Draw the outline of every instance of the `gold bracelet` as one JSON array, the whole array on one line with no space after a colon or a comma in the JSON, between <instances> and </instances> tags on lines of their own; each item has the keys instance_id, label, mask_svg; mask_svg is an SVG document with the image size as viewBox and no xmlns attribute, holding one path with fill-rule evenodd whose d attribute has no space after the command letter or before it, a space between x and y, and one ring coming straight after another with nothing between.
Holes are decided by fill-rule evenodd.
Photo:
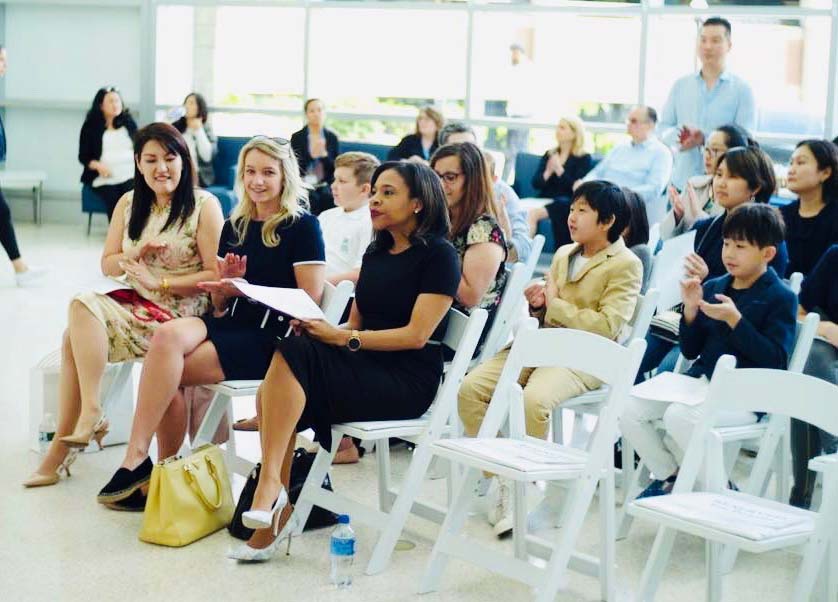
<instances>
[{"instance_id":1,"label":"gold bracelet","mask_svg":"<svg viewBox=\"0 0 838 602\"><path fill-rule=\"evenodd\" d=\"M170 285L168 279L164 277L161 282L160 289L161 293L166 294L169 292Z\"/></svg>"}]
</instances>

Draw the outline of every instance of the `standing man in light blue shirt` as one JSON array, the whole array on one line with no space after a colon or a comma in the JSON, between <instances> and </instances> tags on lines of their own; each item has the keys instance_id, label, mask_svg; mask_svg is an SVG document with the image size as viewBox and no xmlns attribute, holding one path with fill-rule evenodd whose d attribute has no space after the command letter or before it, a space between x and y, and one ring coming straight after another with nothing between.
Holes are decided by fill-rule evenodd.
<instances>
[{"instance_id":1,"label":"standing man in light blue shirt","mask_svg":"<svg viewBox=\"0 0 838 602\"><path fill-rule=\"evenodd\" d=\"M630 111L627 121L627 132L631 137L631 141L617 146L582 179L574 183L574 190L582 181L599 180L607 180L619 186L625 186L640 195L646 204L647 214L650 224L654 224L663 217L665 206L664 192L671 175L673 159L669 149L653 135L658 115L653 108L645 106L637 106Z\"/></svg>"},{"instance_id":2,"label":"standing man in light blue shirt","mask_svg":"<svg viewBox=\"0 0 838 602\"><path fill-rule=\"evenodd\" d=\"M744 80L726 71L726 60L731 48L731 23L722 17L711 17L702 24L698 37L697 52L702 66L700 72L679 78L673 86L662 112L660 123L661 139L674 151L674 165L672 181L678 189L683 189L689 176L704 174L702 148L706 137L715 129L724 124L733 123L752 133L756 128L757 114L752 90Z\"/></svg>"}]
</instances>

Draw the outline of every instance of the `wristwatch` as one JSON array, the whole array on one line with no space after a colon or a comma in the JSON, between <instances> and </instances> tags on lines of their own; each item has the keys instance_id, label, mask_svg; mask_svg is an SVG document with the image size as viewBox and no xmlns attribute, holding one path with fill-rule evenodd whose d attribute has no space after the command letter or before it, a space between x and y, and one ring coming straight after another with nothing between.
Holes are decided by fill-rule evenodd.
<instances>
[{"instance_id":1,"label":"wristwatch","mask_svg":"<svg viewBox=\"0 0 838 602\"><path fill-rule=\"evenodd\" d=\"M355 352L361 349L361 341L358 330L352 330L349 338L346 344L347 348L351 351Z\"/></svg>"}]
</instances>

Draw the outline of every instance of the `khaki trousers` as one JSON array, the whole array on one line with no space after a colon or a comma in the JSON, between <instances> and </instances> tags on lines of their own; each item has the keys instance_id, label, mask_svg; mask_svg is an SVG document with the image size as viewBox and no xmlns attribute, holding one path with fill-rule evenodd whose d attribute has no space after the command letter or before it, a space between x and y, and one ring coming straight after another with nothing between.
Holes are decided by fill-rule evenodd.
<instances>
[{"instance_id":1,"label":"khaki trousers","mask_svg":"<svg viewBox=\"0 0 838 602\"><path fill-rule=\"evenodd\" d=\"M548 435L551 411L563 401L597 388L602 384L599 380L587 374L561 367L523 368L518 380L523 389L527 435L544 439ZM499 352L496 356L473 369L465 378L459 391L458 400L459 415L464 424L466 436L476 436L486 412L509 352L508 348Z\"/></svg>"}]
</instances>

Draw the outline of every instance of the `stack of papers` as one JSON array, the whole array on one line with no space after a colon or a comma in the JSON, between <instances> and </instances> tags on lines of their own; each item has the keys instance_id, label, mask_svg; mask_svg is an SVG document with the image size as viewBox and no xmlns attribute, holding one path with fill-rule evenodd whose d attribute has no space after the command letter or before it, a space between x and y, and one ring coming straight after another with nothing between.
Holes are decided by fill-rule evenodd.
<instances>
[{"instance_id":1,"label":"stack of papers","mask_svg":"<svg viewBox=\"0 0 838 602\"><path fill-rule=\"evenodd\" d=\"M686 256L694 251L695 239L695 230L665 241L662 249L655 257L654 278L648 287L659 289L658 309L662 310L671 308L681 303L680 281L685 277L684 263Z\"/></svg>"},{"instance_id":2,"label":"stack of papers","mask_svg":"<svg viewBox=\"0 0 838 602\"><path fill-rule=\"evenodd\" d=\"M720 494L707 492L674 494L636 500L633 504L738 536L755 541L810 532L814 529L814 517L813 513L739 493Z\"/></svg>"},{"instance_id":3,"label":"stack of papers","mask_svg":"<svg viewBox=\"0 0 838 602\"><path fill-rule=\"evenodd\" d=\"M694 406L703 402L706 398L710 383L706 379L691 377L683 374L664 372L644 382L634 386L631 390L631 395L636 398L654 401L677 403Z\"/></svg>"},{"instance_id":4,"label":"stack of papers","mask_svg":"<svg viewBox=\"0 0 838 602\"><path fill-rule=\"evenodd\" d=\"M321 309L304 290L296 288L283 288L254 285L248 283L242 279L234 279L230 281L246 296L290 317L301 320L326 319Z\"/></svg>"}]
</instances>

